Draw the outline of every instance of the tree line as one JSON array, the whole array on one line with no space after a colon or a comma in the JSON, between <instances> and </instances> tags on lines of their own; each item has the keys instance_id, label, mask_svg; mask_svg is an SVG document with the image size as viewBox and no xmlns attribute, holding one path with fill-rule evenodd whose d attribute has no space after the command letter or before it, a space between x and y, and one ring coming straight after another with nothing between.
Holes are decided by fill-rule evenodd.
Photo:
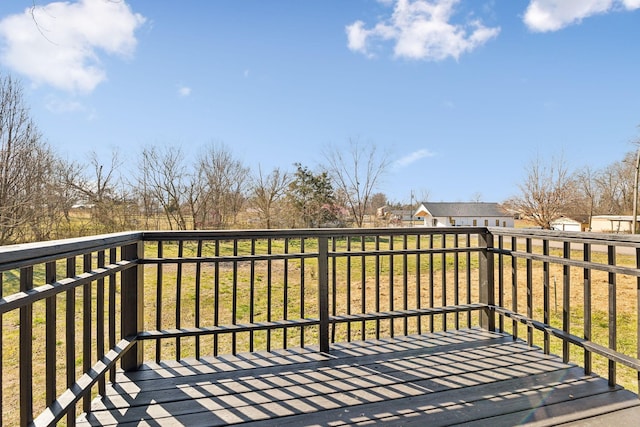
<instances>
[{"instance_id":1,"label":"tree line","mask_svg":"<svg viewBox=\"0 0 640 427\"><path fill-rule=\"evenodd\" d=\"M591 228L591 220L594 215L633 215L634 196L637 192L635 177L637 169L637 154L634 150L628 152L620 159L600 169L595 169L588 165L571 170L563 156L544 159L539 157L532 160L525 169L525 178L518 186L521 193L505 201L504 205L544 229L550 229L553 221L564 216L585 221Z\"/></svg>"},{"instance_id":2,"label":"tree line","mask_svg":"<svg viewBox=\"0 0 640 427\"><path fill-rule=\"evenodd\" d=\"M107 159L91 152L84 163L64 159L47 142L32 119L25 103L21 84L10 76L0 75L0 245L137 229L167 229L284 228L338 226L364 226L366 217L375 215L376 209L388 203L386 196L376 190L390 165L388 154L377 150L375 145L351 138L343 147L326 147L323 153L324 163L314 169L296 162L289 170L279 168L250 170L224 143L212 143L202 147L194 156L188 156L180 146L145 146L137 153L135 164L124 164L118 152L113 152ZM505 206L545 228L561 216L590 219L597 214L630 215L633 211L637 154L631 151L621 159L599 170L587 166L571 171L563 158L535 159L526 167L526 178L519 184L520 194L505 201Z\"/></svg>"},{"instance_id":3,"label":"tree line","mask_svg":"<svg viewBox=\"0 0 640 427\"><path fill-rule=\"evenodd\" d=\"M330 147L324 152L325 164L314 170L297 162L290 170L278 169L252 171L224 143L212 143L203 147L193 156L188 156L180 146L145 146L137 154L135 165L125 165L118 152L114 151L108 159L92 152L85 163L64 159L48 144L32 119L24 101L21 83L9 76L0 76L0 244L45 240L135 229L220 229L234 227L277 228L337 226L363 226L366 215L373 213L377 207L371 202L387 201L383 194L374 192L389 165L388 157L373 145L353 139L342 148Z\"/></svg>"}]
</instances>

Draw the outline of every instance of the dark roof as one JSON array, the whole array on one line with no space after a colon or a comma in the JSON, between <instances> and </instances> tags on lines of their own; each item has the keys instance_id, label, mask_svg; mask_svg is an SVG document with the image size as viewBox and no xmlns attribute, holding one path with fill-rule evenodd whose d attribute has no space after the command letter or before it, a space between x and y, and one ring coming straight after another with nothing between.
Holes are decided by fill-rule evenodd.
<instances>
[{"instance_id":1,"label":"dark roof","mask_svg":"<svg viewBox=\"0 0 640 427\"><path fill-rule=\"evenodd\" d=\"M478 202L423 202L422 204L432 216L437 217L510 217L512 216L503 210L498 203Z\"/></svg>"}]
</instances>

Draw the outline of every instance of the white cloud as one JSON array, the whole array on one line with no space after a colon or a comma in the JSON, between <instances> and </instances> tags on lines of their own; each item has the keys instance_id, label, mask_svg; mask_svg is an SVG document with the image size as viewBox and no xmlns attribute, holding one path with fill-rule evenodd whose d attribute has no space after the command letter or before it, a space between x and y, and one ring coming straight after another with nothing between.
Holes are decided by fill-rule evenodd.
<instances>
[{"instance_id":1,"label":"white cloud","mask_svg":"<svg viewBox=\"0 0 640 427\"><path fill-rule=\"evenodd\" d=\"M394 42L394 56L412 59L422 59L438 61L451 57L458 59L461 54L472 51L498 35L500 31L499 27L490 28L486 27L478 20L471 20L462 25L451 23L455 7L460 0L396 0L391 18L378 22L373 28L367 29L363 21L357 21L345 27L348 39L348 47L353 51L362 53L372 57L371 46L375 40L390 41Z\"/></svg>"},{"instance_id":2,"label":"white cloud","mask_svg":"<svg viewBox=\"0 0 640 427\"><path fill-rule=\"evenodd\" d=\"M453 101L447 100L443 102L444 109L445 108L450 110L455 109L455 105Z\"/></svg>"},{"instance_id":3,"label":"white cloud","mask_svg":"<svg viewBox=\"0 0 640 427\"><path fill-rule=\"evenodd\" d=\"M436 154L427 149L420 149L409 154L397 160L394 165L399 168L405 167L420 160L424 158L436 156L434 155Z\"/></svg>"},{"instance_id":4,"label":"white cloud","mask_svg":"<svg viewBox=\"0 0 640 427\"><path fill-rule=\"evenodd\" d=\"M556 31L570 25L579 23L584 19L594 15L606 13L618 10L632 10L640 8L640 0L531 0L524 16L524 22L531 31L542 32Z\"/></svg>"},{"instance_id":5,"label":"white cloud","mask_svg":"<svg viewBox=\"0 0 640 427\"><path fill-rule=\"evenodd\" d=\"M2 43L0 57L2 64L28 77L36 84L48 84L60 89L75 92L91 92L95 87L106 79L106 71L99 57L103 53L129 58L133 53L137 43L135 32L146 20L142 15L133 13L125 1L80 0L75 2L54 2L41 6L25 9L24 13L8 16L0 21L0 39Z\"/></svg>"},{"instance_id":6,"label":"white cloud","mask_svg":"<svg viewBox=\"0 0 640 427\"><path fill-rule=\"evenodd\" d=\"M82 112L86 110L86 107L80 102L76 100L61 99L54 97L48 97L45 102L45 108L52 112L57 113Z\"/></svg>"},{"instance_id":7,"label":"white cloud","mask_svg":"<svg viewBox=\"0 0 640 427\"><path fill-rule=\"evenodd\" d=\"M89 122L97 117L97 113L94 109L87 106L81 102L75 99L69 98L66 99L57 97L52 95L48 95L45 100L45 108L55 114L71 114L69 113L83 114Z\"/></svg>"},{"instance_id":8,"label":"white cloud","mask_svg":"<svg viewBox=\"0 0 640 427\"><path fill-rule=\"evenodd\" d=\"M186 97L190 95L192 91L193 90L189 87L180 85L182 86L179 86L178 91L179 96Z\"/></svg>"},{"instance_id":9,"label":"white cloud","mask_svg":"<svg viewBox=\"0 0 640 427\"><path fill-rule=\"evenodd\" d=\"M346 30L348 38L348 48L353 51L357 51L361 52L366 53L366 45L367 37L372 33L364 28L364 22L361 21L357 21L352 24L347 26Z\"/></svg>"}]
</instances>

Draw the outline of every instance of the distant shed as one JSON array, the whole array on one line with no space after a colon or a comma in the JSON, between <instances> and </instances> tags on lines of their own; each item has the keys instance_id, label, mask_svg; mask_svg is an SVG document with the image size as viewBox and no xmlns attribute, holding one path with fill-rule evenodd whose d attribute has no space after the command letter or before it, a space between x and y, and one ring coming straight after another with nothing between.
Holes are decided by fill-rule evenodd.
<instances>
[{"instance_id":1,"label":"distant shed","mask_svg":"<svg viewBox=\"0 0 640 427\"><path fill-rule=\"evenodd\" d=\"M633 216L631 215L598 215L592 217L592 231L608 233L631 233L632 228Z\"/></svg>"},{"instance_id":2,"label":"distant shed","mask_svg":"<svg viewBox=\"0 0 640 427\"><path fill-rule=\"evenodd\" d=\"M588 220L589 219L562 217L555 220L550 223L552 229L562 231L569 231L576 232L587 231L589 227Z\"/></svg>"}]
</instances>

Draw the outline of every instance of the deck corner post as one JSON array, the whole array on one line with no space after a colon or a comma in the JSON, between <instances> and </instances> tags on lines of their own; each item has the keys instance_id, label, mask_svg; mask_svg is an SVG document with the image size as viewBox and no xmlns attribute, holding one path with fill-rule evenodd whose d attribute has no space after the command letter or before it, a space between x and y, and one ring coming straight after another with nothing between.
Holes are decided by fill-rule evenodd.
<instances>
[{"instance_id":1,"label":"deck corner post","mask_svg":"<svg viewBox=\"0 0 640 427\"><path fill-rule=\"evenodd\" d=\"M321 352L329 354L329 274L328 267L329 263L328 254L328 237L324 236L318 236L318 292L319 328L319 347Z\"/></svg>"},{"instance_id":2,"label":"deck corner post","mask_svg":"<svg viewBox=\"0 0 640 427\"><path fill-rule=\"evenodd\" d=\"M489 331L495 331L495 312L490 308L495 305L494 272L493 236L489 230L479 233L479 244L481 247L479 258L479 295L480 303L487 305L480 313L480 327Z\"/></svg>"},{"instance_id":3,"label":"deck corner post","mask_svg":"<svg viewBox=\"0 0 640 427\"><path fill-rule=\"evenodd\" d=\"M143 327L144 287L143 279L144 281L143 265L137 262L144 257L144 249L143 242L140 240L136 242L122 247L122 252L121 256L123 260L134 261L135 265L122 272L121 281L121 329L123 338L131 337L135 337L141 332ZM122 369L125 371L137 370L143 363L143 346L141 341L136 341L133 346L122 358Z\"/></svg>"}]
</instances>

